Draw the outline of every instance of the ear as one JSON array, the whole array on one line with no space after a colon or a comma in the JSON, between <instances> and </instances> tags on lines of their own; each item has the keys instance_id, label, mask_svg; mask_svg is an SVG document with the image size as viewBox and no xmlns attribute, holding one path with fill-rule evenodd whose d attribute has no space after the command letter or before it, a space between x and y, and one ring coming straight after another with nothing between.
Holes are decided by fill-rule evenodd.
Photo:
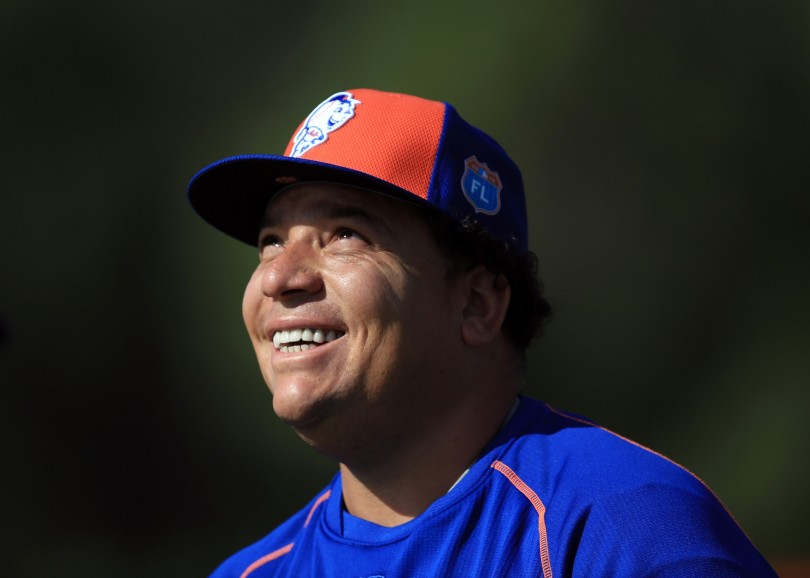
<instances>
[{"instance_id":1,"label":"ear","mask_svg":"<svg viewBox=\"0 0 810 578\"><path fill-rule=\"evenodd\" d=\"M478 265L463 275L465 279L466 300L462 315L461 333L463 341L468 345L475 346L485 345L497 337L500 333L510 301L511 295L509 284L503 276L493 273L482 265Z\"/></svg>"}]
</instances>

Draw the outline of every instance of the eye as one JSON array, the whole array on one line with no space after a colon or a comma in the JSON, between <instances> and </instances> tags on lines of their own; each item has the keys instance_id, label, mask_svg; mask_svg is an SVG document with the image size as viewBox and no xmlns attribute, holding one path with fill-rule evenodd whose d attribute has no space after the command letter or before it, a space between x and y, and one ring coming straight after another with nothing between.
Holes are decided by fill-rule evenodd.
<instances>
[{"instance_id":1,"label":"eye","mask_svg":"<svg viewBox=\"0 0 810 578\"><path fill-rule=\"evenodd\" d=\"M283 242L279 236L271 234L260 235L258 245L259 255L260 259L266 259L277 253L283 246Z\"/></svg>"},{"instance_id":2,"label":"eye","mask_svg":"<svg viewBox=\"0 0 810 578\"><path fill-rule=\"evenodd\" d=\"M357 239L365 242L367 241L365 237L356 231L352 229L346 228L341 228L336 231L336 236L338 239L345 240Z\"/></svg>"},{"instance_id":3,"label":"eye","mask_svg":"<svg viewBox=\"0 0 810 578\"><path fill-rule=\"evenodd\" d=\"M258 245L260 249L270 246L271 247L279 247L283 244L280 238L276 235L271 234L267 234L260 237Z\"/></svg>"}]
</instances>

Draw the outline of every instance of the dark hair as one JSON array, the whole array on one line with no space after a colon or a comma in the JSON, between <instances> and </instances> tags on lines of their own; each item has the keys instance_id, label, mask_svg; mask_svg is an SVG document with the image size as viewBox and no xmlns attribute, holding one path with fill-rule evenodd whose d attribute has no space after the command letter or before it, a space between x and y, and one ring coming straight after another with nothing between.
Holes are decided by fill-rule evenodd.
<instances>
[{"instance_id":1,"label":"dark hair","mask_svg":"<svg viewBox=\"0 0 810 578\"><path fill-rule=\"evenodd\" d=\"M450 274L466 271L479 264L483 265L490 271L505 278L511 290L511 298L502 328L507 338L524 353L534 338L541 335L544 322L550 317L551 307L542 294L544 287L537 274L537 257L532 251L519 251L515 246L490 234L473 218L468 216L459 222L439 212L427 210L426 220L431 233L447 259Z\"/></svg>"}]
</instances>

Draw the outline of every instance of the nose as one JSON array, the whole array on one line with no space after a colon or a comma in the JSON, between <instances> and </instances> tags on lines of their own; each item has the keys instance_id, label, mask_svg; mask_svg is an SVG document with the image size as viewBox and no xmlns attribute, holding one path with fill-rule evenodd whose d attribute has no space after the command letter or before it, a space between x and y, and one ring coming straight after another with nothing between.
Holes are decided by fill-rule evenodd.
<instances>
[{"instance_id":1,"label":"nose","mask_svg":"<svg viewBox=\"0 0 810 578\"><path fill-rule=\"evenodd\" d=\"M323 290L323 281L313 248L305 243L290 243L283 250L264 266L262 274L261 285L264 295L278 301L283 301L318 294Z\"/></svg>"}]
</instances>

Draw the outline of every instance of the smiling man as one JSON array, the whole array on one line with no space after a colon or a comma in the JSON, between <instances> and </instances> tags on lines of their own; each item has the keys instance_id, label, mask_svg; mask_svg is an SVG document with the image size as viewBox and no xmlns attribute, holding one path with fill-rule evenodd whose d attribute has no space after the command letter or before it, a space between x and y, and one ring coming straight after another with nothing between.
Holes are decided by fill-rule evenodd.
<instances>
[{"instance_id":1,"label":"smiling man","mask_svg":"<svg viewBox=\"0 0 810 578\"><path fill-rule=\"evenodd\" d=\"M335 460L339 471L328 487L279 528L226 561L214 573L215 578L316 577L344 578L622 576L775 576L708 487L676 464L592 423L521 395L527 350L549 312L529 249L523 184L517 167L493 139L464 121L450 105L406 95L359 89L332 94L298 126L285 154L230 157L201 170L188 186L191 204L204 219L226 234L258 248L258 265L246 286L242 313L277 415L313 448Z\"/></svg>"}]
</instances>

